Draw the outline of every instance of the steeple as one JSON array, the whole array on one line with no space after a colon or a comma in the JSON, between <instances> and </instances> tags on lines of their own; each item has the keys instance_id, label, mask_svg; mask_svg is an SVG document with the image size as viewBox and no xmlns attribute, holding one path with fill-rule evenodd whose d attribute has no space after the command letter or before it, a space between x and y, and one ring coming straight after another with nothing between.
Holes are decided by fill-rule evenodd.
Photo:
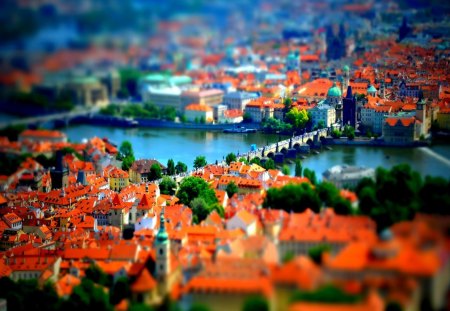
<instances>
[{"instance_id":1,"label":"steeple","mask_svg":"<svg viewBox=\"0 0 450 311\"><path fill-rule=\"evenodd\" d=\"M349 85L347 89L347 91L346 98L351 99L353 98L352 91L352 89L350 85Z\"/></svg>"},{"instance_id":2,"label":"steeple","mask_svg":"<svg viewBox=\"0 0 450 311\"><path fill-rule=\"evenodd\" d=\"M165 228L165 222L164 211L164 207L160 214L160 226L158 232L156 236L155 244L156 246L161 245L167 244L169 240L168 237L168 235Z\"/></svg>"}]
</instances>

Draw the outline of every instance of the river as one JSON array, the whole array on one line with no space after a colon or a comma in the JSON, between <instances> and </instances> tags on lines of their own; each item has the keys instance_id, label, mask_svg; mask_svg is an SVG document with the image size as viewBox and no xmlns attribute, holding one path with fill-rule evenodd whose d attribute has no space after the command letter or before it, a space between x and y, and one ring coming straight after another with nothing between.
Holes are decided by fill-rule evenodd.
<instances>
[{"instance_id":1,"label":"river","mask_svg":"<svg viewBox=\"0 0 450 311\"><path fill-rule=\"evenodd\" d=\"M243 134L228 134L216 131L211 132L195 130L143 128L132 128L128 129L109 127L100 127L88 125L76 125L63 129L71 142L79 142L84 139L96 136L101 138L106 137L118 145L127 140L132 143L136 159L151 158L156 159L165 165L170 157L176 162L181 161L187 164L191 169L194 158L199 155L204 155L209 163L213 163L217 160L222 160L229 152L238 153L243 153L249 150L251 144L255 144L259 147L275 142L286 137L259 133ZM320 178L322 173L332 166L339 164L360 165L374 168L381 166L388 168L401 163L409 163L413 169L418 171L423 175L441 176L450 179L450 144L440 142L430 147L408 148L352 146L333 146L331 151L323 149L318 155L310 155L302 161L303 166L316 171L316 175ZM293 173L295 165L289 164Z\"/></svg>"}]
</instances>

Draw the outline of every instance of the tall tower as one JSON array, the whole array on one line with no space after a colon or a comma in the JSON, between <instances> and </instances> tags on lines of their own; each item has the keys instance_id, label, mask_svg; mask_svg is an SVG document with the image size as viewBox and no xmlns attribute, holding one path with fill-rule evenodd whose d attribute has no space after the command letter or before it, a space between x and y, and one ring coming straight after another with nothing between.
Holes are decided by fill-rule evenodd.
<instances>
[{"instance_id":1,"label":"tall tower","mask_svg":"<svg viewBox=\"0 0 450 311\"><path fill-rule=\"evenodd\" d=\"M156 264L155 275L157 279L161 281L165 281L167 276L170 271L170 241L168 235L166 231L165 226L164 207L160 215L160 227L155 239L156 259Z\"/></svg>"},{"instance_id":2,"label":"tall tower","mask_svg":"<svg viewBox=\"0 0 450 311\"><path fill-rule=\"evenodd\" d=\"M350 76L350 69L348 65L344 65L343 68L343 80L344 84L343 87L344 89L348 88L349 84Z\"/></svg>"},{"instance_id":3,"label":"tall tower","mask_svg":"<svg viewBox=\"0 0 450 311\"><path fill-rule=\"evenodd\" d=\"M339 27L339 33L340 49L340 57L338 58L346 57L347 55L346 35L346 33L345 28L343 23L341 23Z\"/></svg>"},{"instance_id":4,"label":"tall tower","mask_svg":"<svg viewBox=\"0 0 450 311\"><path fill-rule=\"evenodd\" d=\"M63 163L63 155L62 153L59 149L56 153L56 167L52 169L51 169L50 173L52 185L52 189L59 189L64 188L68 186L68 179L69 171L67 167L68 166Z\"/></svg>"},{"instance_id":5,"label":"tall tower","mask_svg":"<svg viewBox=\"0 0 450 311\"><path fill-rule=\"evenodd\" d=\"M346 125L350 125L353 127L357 126L356 125L356 100L352 93L352 89L351 86L348 86L347 91L346 97L343 100L343 124Z\"/></svg>"}]
</instances>

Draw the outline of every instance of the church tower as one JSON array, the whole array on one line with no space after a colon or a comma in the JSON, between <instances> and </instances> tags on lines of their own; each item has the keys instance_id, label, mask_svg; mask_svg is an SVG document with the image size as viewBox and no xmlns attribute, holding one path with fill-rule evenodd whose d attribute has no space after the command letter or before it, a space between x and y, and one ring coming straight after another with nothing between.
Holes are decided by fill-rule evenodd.
<instances>
[{"instance_id":1,"label":"church tower","mask_svg":"<svg viewBox=\"0 0 450 311\"><path fill-rule=\"evenodd\" d=\"M62 153L59 149L56 153L56 167L52 169L51 169L50 173L52 185L52 189L59 189L64 188L68 186L68 181L69 171L67 167L68 166L63 163L63 155Z\"/></svg>"},{"instance_id":2,"label":"church tower","mask_svg":"<svg viewBox=\"0 0 450 311\"><path fill-rule=\"evenodd\" d=\"M156 278L161 281L165 281L170 271L170 241L167 233L165 228L165 224L164 209L160 213L160 225L159 230L155 238L156 261L156 265L155 274Z\"/></svg>"}]
</instances>

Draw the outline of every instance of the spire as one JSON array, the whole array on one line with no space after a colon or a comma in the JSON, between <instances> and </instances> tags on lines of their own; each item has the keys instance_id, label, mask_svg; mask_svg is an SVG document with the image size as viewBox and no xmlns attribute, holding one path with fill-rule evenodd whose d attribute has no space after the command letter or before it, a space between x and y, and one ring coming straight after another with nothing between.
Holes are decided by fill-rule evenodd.
<instances>
[{"instance_id":1,"label":"spire","mask_svg":"<svg viewBox=\"0 0 450 311\"><path fill-rule=\"evenodd\" d=\"M351 99L353 97L352 93L352 89L350 85L349 85L347 89L347 93L346 98Z\"/></svg>"},{"instance_id":2,"label":"spire","mask_svg":"<svg viewBox=\"0 0 450 311\"><path fill-rule=\"evenodd\" d=\"M164 213L165 209L164 206L160 214L160 226L158 232L156 236L155 244L158 245L160 245L167 244L169 240L168 235L165 228L165 220Z\"/></svg>"}]
</instances>

